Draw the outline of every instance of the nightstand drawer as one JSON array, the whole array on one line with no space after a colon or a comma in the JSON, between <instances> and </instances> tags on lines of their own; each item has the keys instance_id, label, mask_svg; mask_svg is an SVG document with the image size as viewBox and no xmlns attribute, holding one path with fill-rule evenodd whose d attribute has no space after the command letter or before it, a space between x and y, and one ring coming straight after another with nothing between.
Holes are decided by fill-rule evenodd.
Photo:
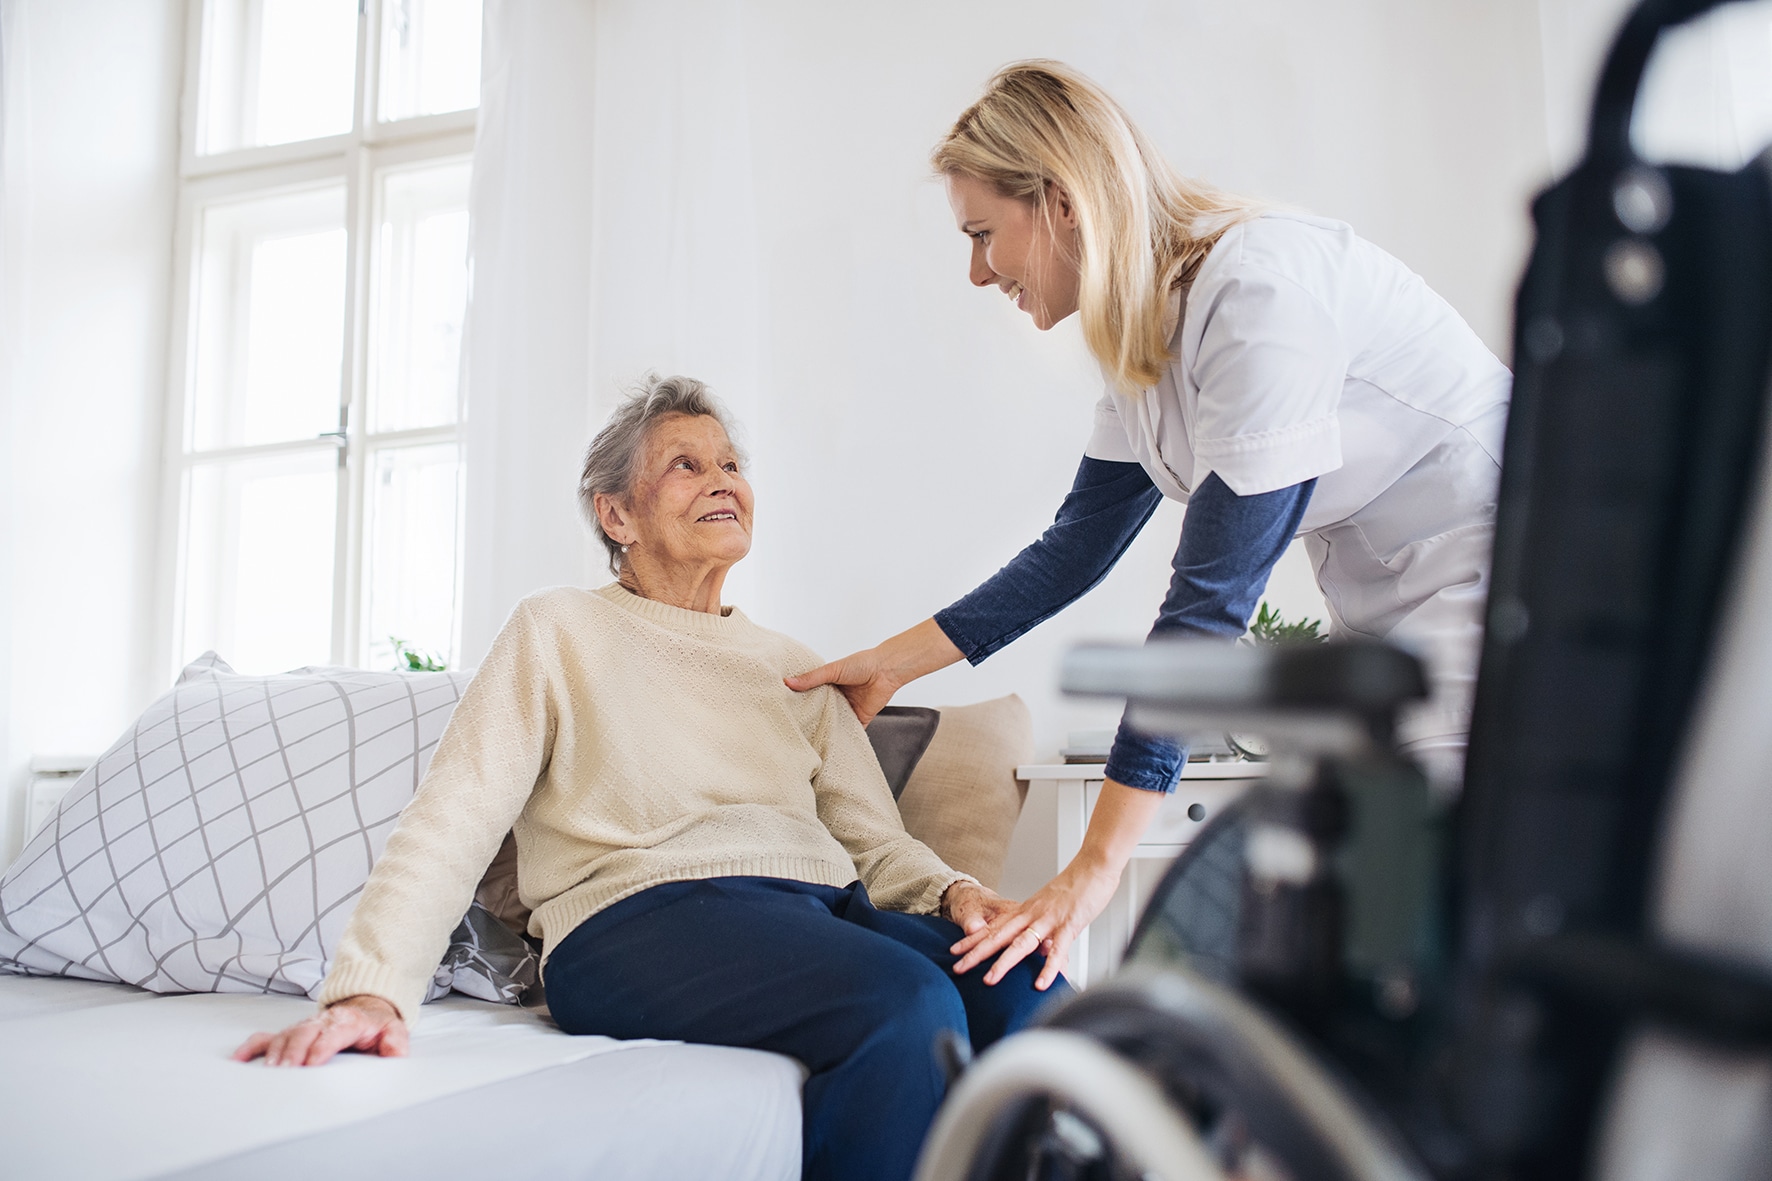
<instances>
[{"instance_id":1,"label":"nightstand drawer","mask_svg":"<svg viewBox=\"0 0 1772 1181\"><path fill-rule=\"evenodd\" d=\"M1163 801L1132 855L1115 895L1100 916L1076 937L1067 974L1074 986L1082 987L1115 971L1148 889L1153 887L1167 867L1225 807L1267 774L1268 764L1242 761L1189 762L1176 791ZM1051 801L1056 853L1047 876L1069 864L1079 851L1104 782L1102 764L1031 764L1017 767L1017 777L1029 783L1030 800L1044 795ZM1044 884L1044 879L1026 884L1021 890L1025 895Z\"/></svg>"},{"instance_id":2,"label":"nightstand drawer","mask_svg":"<svg viewBox=\"0 0 1772 1181\"><path fill-rule=\"evenodd\" d=\"M1173 794L1160 807L1140 843L1141 847L1184 845L1192 841L1197 833L1226 806L1245 792L1253 781L1247 778L1226 780L1184 779Z\"/></svg>"}]
</instances>

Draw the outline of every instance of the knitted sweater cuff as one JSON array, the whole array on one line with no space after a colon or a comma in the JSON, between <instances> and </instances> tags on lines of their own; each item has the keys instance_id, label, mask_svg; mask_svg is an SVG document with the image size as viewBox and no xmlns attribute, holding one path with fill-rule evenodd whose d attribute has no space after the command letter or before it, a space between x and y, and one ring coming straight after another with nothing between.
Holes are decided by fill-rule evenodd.
<instances>
[{"instance_id":1,"label":"knitted sweater cuff","mask_svg":"<svg viewBox=\"0 0 1772 1181\"><path fill-rule=\"evenodd\" d=\"M352 996L364 995L378 997L393 1005L409 1028L415 1024L429 984L429 976L414 981L386 965L373 963L335 964L323 982L316 999L322 1009Z\"/></svg>"}]
</instances>

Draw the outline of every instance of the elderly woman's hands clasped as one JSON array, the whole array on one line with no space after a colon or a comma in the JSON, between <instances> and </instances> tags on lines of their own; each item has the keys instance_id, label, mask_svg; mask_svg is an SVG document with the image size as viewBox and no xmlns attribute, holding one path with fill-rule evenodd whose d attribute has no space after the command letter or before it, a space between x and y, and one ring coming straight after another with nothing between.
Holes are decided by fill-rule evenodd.
<instances>
[{"instance_id":1,"label":"elderly woman's hands clasped","mask_svg":"<svg viewBox=\"0 0 1772 1181\"><path fill-rule=\"evenodd\" d=\"M325 1063L341 1051L353 1050L385 1057L405 1056L409 1046L409 1030L393 1005L377 996L354 996L332 1005L318 1014L277 1033L255 1033L232 1054L235 1060L247 1063L263 1055L268 1066L316 1066Z\"/></svg>"}]
</instances>

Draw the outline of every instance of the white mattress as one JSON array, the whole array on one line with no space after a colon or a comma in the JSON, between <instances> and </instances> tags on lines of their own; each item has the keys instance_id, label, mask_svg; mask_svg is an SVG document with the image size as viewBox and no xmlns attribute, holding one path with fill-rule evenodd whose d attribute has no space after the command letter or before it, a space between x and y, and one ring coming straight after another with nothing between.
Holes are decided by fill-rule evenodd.
<instances>
[{"instance_id":1,"label":"white mattress","mask_svg":"<svg viewBox=\"0 0 1772 1181\"><path fill-rule=\"evenodd\" d=\"M566 1036L534 1014L455 996L429 1006L414 1032L410 1057L398 1060L344 1054L321 1069L275 1069L232 1062L228 1053L252 1032L279 1028L313 1011L302 998L205 994L163 997L116 985L0 976L0 1157L8 1180L133 1181L146 1178L463 1176L783 1179L799 1177L801 1067L780 1055L727 1048Z\"/></svg>"}]
</instances>

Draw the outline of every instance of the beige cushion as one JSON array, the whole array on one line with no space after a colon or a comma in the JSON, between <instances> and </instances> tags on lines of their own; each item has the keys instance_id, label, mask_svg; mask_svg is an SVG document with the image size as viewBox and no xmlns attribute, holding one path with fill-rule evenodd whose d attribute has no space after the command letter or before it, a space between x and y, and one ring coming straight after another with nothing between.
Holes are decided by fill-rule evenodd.
<instances>
[{"instance_id":1,"label":"beige cushion","mask_svg":"<svg viewBox=\"0 0 1772 1181\"><path fill-rule=\"evenodd\" d=\"M516 933L526 933L531 910L522 904L518 891L517 868L517 848L513 833L507 833L501 846L487 870L476 892L475 899Z\"/></svg>"},{"instance_id":2,"label":"beige cushion","mask_svg":"<svg viewBox=\"0 0 1772 1181\"><path fill-rule=\"evenodd\" d=\"M954 868L971 875L994 890L1000 882L1008 846L1025 798L1026 783L1015 778L1015 768L1033 757L1033 730L1030 710L1018 695L1012 695L972 705L940 708L941 721L928 748L913 770L898 804L907 830Z\"/></svg>"},{"instance_id":3,"label":"beige cushion","mask_svg":"<svg viewBox=\"0 0 1772 1181\"><path fill-rule=\"evenodd\" d=\"M999 883L1008 846L1025 798L1026 783L1015 778L1015 767L1032 759L1033 733L1030 710L1017 694L977 704L940 708L940 722L929 746L915 767L898 802L907 831L926 844L952 868L968 873L993 890ZM515 931L525 931L530 913L518 898L516 881L517 859L514 839L509 833L481 883L475 898Z\"/></svg>"}]
</instances>

